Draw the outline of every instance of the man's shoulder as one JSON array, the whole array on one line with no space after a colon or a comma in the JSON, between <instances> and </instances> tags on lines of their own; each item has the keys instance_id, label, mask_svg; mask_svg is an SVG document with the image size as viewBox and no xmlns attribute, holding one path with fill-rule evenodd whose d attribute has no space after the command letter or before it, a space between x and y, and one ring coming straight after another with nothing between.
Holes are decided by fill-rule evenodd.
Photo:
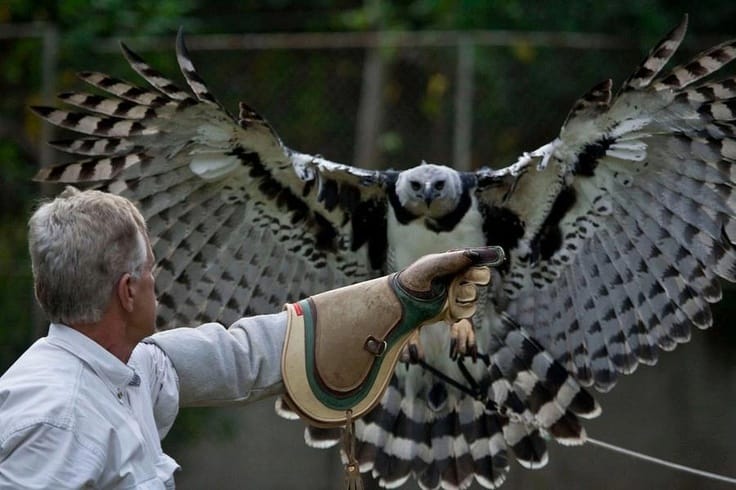
<instances>
[{"instance_id":1,"label":"man's shoulder","mask_svg":"<svg viewBox=\"0 0 736 490\"><path fill-rule=\"evenodd\" d=\"M146 339L137 345L133 351L127 365L132 367L146 382L151 382L161 376L162 370L166 369L168 359L165 353L154 343Z\"/></svg>"},{"instance_id":2,"label":"man's shoulder","mask_svg":"<svg viewBox=\"0 0 736 490\"><path fill-rule=\"evenodd\" d=\"M81 362L69 353L50 345L42 339L33 344L0 378L0 412L3 420L0 436L11 431L36 425L49 424L61 428L71 428L74 423L75 398L78 397L82 374L84 368Z\"/></svg>"},{"instance_id":3,"label":"man's shoulder","mask_svg":"<svg viewBox=\"0 0 736 490\"><path fill-rule=\"evenodd\" d=\"M42 383L47 383L51 380L64 378L68 384L68 375L78 374L82 368L82 364L80 360L65 350L51 344L43 337L29 347L8 369L0 378L0 388L9 385L29 383L33 384Z\"/></svg>"}]
</instances>

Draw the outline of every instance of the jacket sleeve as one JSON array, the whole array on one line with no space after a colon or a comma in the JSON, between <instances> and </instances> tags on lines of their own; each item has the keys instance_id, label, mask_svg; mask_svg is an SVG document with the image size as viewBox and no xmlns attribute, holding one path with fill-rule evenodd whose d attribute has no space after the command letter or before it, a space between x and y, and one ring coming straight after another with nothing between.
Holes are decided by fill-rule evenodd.
<instances>
[{"instance_id":1,"label":"jacket sleeve","mask_svg":"<svg viewBox=\"0 0 736 490\"><path fill-rule=\"evenodd\" d=\"M144 341L158 346L171 360L179 380L179 405L183 407L190 406L217 406L247 403L283 392L281 369L281 358L286 329L286 313L241 318L227 329L218 323L208 323L195 328L178 328L157 333Z\"/></svg>"}]
</instances>

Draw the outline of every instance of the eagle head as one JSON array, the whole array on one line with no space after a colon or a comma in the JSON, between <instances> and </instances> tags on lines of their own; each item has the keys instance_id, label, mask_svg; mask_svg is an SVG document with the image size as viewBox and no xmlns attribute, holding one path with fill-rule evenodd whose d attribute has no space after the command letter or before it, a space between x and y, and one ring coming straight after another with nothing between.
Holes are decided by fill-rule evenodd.
<instances>
[{"instance_id":1,"label":"eagle head","mask_svg":"<svg viewBox=\"0 0 736 490\"><path fill-rule=\"evenodd\" d=\"M460 202L463 192L463 184L459 173L449 167L422 162L419 166L400 172L396 182L396 195L401 206L414 216L421 216L429 218L440 218L454 211Z\"/></svg>"}]
</instances>

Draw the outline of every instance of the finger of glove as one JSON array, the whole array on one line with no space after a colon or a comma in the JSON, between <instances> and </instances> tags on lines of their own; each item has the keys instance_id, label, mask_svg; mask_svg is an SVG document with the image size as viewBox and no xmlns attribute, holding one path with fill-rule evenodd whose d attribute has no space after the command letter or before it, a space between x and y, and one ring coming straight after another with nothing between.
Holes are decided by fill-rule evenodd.
<instances>
[{"instance_id":1,"label":"finger of glove","mask_svg":"<svg viewBox=\"0 0 736 490\"><path fill-rule=\"evenodd\" d=\"M456 274L469 266L478 265L485 263L495 263L502 259L503 253L501 247L477 247L457 250L443 253L424 256L402 271L399 276L400 282L409 289L415 291L430 291L432 279Z\"/></svg>"},{"instance_id":2,"label":"finger of glove","mask_svg":"<svg viewBox=\"0 0 736 490\"><path fill-rule=\"evenodd\" d=\"M467 282L461 282L457 280L452 283L449 292L450 299L463 304L473 302L477 300L477 289L475 284Z\"/></svg>"},{"instance_id":3,"label":"finger of glove","mask_svg":"<svg viewBox=\"0 0 736 490\"><path fill-rule=\"evenodd\" d=\"M505 254L503 248L498 246L487 246L483 247L477 247L467 248L462 250L474 265L478 265L495 266L501 264L505 259Z\"/></svg>"},{"instance_id":4,"label":"finger of glove","mask_svg":"<svg viewBox=\"0 0 736 490\"><path fill-rule=\"evenodd\" d=\"M463 274L462 279L468 282L481 286L486 286L490 283L491 279L491 271L489 267L485 266L475 266L470 268Z\"/></svg>"},{"instance_id":5,"label":"finger of glove","mask_svg":"<svg viewBox=\"0 0 736 490\"><path fill-rule=\"evenodd\" d=\"M477 309L477 302L460 303L456 301L450 300L448 306L448 316L451 322L457 321L462 319L471 318L475 313Z\"/></svg>"},{"instance_id":6,"label":"finger of glove","mask_svg":"<svg viewBox=\"0 0 736 490\"><path fill-rule=\"evenodd\" d=\"M495 246L489 246L485 247L475 247L453 250L440 254L435 254L440 262L437 265L435 277L457 273L470 266L477 266L496 265L504 260L505 256L502 248Z\"/></svg>"}]
</instances>

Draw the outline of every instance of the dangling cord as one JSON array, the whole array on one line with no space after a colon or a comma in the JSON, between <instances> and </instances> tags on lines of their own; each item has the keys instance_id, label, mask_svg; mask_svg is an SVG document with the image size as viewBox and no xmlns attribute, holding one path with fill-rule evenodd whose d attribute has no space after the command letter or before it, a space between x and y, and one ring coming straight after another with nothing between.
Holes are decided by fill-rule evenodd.
<instances>
[{"instance_id":1,"label":"dangling cord","mask_svg":"<svg viewBox=\"0 0 736 490\"><path fill-rule=\"evenodd\" d=\"M345 488L348 490L363 490L363 484L359 469L359 465L355 453L355 445L354 422L352 418L352 410L346 410L346 424L343 437L343 448L346 456L345 473Z\"/></svg>"},{"instance_id":2,"label":"dangling cord","mask_svg":"<svg viewBox=\"0 0 736 490\"><path fill-rule=\"evenodd\" d=\"M454 387L472 398L482 402L485 401L483 396L474 380L470 383L474 386L470 388L439 370L422 359L416 361L418 365L446 383ZM470 377L470 374L465 367L460 358L457 363L465 377L466 373Z\"/></svg>"},{"instance_id":3,"label":"dangling cord","mask_svg":"<svg viewBox=\"0 0 736 490\"><path fill-rule=\"evenodd\" d=\"M736 484L736 478L733 478L682 465L627 449L588 437L585 442L614 452L670 468L699 476L732 484Z\"/></svg>"},{"instance_id":4,"label":"dangling cord","mask_svg":"<svg viewBox=\"0 0 736 490\"><path fill-rule=\"evenodd\" d=\"M610 444L587 436L584 442L615 452L673 469L703 477L736 485L736 478L729 477L682 465ZM461 372L471 386L466 386L430 365L423 360L417 361L420 366L467 395L481 402L485 402L487 412L505 412L493 400L489 399L480 392L479 386L465 366L461 357L457 362ZM486 365L490 365L490 359L488 355L479 355ZM512 417L512 413L501 413L505 416Z\"/></svg>"}]
</instances>

